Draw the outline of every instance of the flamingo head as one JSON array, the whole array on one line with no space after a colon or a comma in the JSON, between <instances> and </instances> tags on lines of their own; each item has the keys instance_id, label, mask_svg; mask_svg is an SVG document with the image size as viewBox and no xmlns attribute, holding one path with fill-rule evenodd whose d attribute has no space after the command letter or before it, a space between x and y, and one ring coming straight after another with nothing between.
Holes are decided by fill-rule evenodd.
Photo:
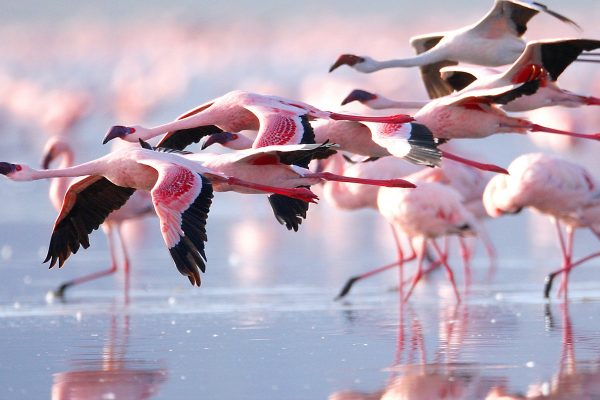
<instances>
[{"instance_id":1,"label":"flamingo head","mask_svg":"<svg viewBox=\"0 0 600 400\"><path fill-rule=\"evenodd\" d=\"M209 135L201 148L203 150L216 143L218 143L225 147L231 147L232 143L233 142L239 139L240 135L235 133L225 132L219 132Z\"/></svg>"},{"instance_id":2,"label":"flamingo head","mask_svg":"<svg viewBox=\"0 0 600 400\"><path fill-rule=\"evenodd\" d=\"M33 170L29 167L25 165L20 164L16 164L5 162L0 162L0 173L6 176L10 179L16 181L27 181L32 180Z\"/></svg>"},{"instance_id":3,"label":"flamingo head","mask_svg":"<svg viewBox=\"0 0 600 400\"><path fill-rule=\"evenodd\" d=\"M53 161L57 158L62 155L73 157L73 153L72 149L70 145L64 138L58 137L53 137L46 143L41 164L43 169L48 169Z\"/></svg>"},{"instance_id":4,"label":"flamingo head","mask_svg":"<svg viewBox=\"0 0 600 400\"><path fill-rule=\"evenodd\" d=\"M341 105L345 105L349 103L354 101L358 101L363 104L370 101L377 99L377 95L364 90L359 89L355 89L348 95L347 95L341 103Z\"/></svg>"},{"instance_id":5,"label":"flamingo head","mask_svg":"<svg viewBox=\"0 0 600 400\"><path fill-rule=\"evenodd\" d=\"M343 65L347 65L351 67L355 66L356 64L361 63L365 61L365 58L363 57L350 54L342 54L330 68L329 72L335 71L334 70Z\"/></svg>"},{"instance_id":6,"label":"flamingo head","mask_svg":"<svg viewBox=\"0 0 600 400\"><path fill-rule=\"evenodd\" d=\"M496 218L508 214L517 214L523 209L523 205L517 204L515 196L512 195L509 186L509 180L510 176L506 175L497 175L489 181L485 189L482 198L485 209L490 216Z\"/></svg>"},{"instance_id":7,"label":"flamingo head","mask_svg":"<svg viewBox=\"0 0 600 400\"><path fill-rule=\"evenodd\" d=\"M118 126L112 126L108 131L103 140L103 144L105 144L112 140L116 138L120 138L127 141L132 142L137 142L139 138L139 134L135 135L136 132L138 132L138 127L132 126L133 127L122 126L116 125Z\"/></svg>"}]
</instances>

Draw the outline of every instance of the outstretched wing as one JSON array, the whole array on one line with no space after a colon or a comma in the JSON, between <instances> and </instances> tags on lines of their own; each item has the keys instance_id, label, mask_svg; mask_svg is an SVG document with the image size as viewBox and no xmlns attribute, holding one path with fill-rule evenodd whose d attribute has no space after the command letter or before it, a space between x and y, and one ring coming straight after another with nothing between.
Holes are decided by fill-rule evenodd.
<instances>
[{"instance_id":1,"label":"outstretched wing","mask_svg":"<svg viewBox=\"0 0 600 400\"><path fill-rule=\"evenodd\" d=\"M252 104L244 107L252 112L259 120L260 126L257 136L252 147L257 148L275 145L281 145L307 143L314 142L314 133L306 115L300 115L290 111L273 108L268 106Z\"/></svg>"},{"instance_id":2,"label":"outstretched wing","mask_svg":"<svg viewBox=\"0 0 600 400\"><path fill-rule=\"evenodd\" d=\"M445 96L453 92L452 86L442 79L440 75L440 71L443 67L458 65L458 63L453 61L445 60L440 62L424 65L419 67L422 79L426 88L429 97L433 99ZM435 47L444 36L442 35L425 35L411 38L410 42L417 54L421 54Z\"/></svg>"},{"instance_id":3,"label":"outstretched wing","mask_svg":"<svg viewBox=\"0 0 600 400\"><path fill-rule=\"evenodd\" d=\"M162 236L180 273L188 277L192 285L201 286L200 271L205 272L206 260L204 244L207 240L206 229L206 222L213 195L212 185L205 177L180 165L154 159L150 160L139 159L138 161L155 169L158 173L158 178L151 192L152 201L160 222Z\"/></svg>"},{"instance_id":4,"label":"outstretched wing","mask_svg":"<svg viewBox=\"0 0 600 400\"><path fill-rule=\"evenodd\" d=\"M58 262L60 268L70 255L76 253L82 245L84 249L89 247L89 234L100 226L111 212L116 210L123 206L136 189L123 187L114 184L102 176L89 176L72 184L65 195L61 209L54 226L47 255L44 262L50 261L50 269Z\"/></svg>"},{"instance_id":5,"label":"outstretched wing","mask_svg":"<svg viewBox=\"0 0 600 400\"><path fill-rule=\"evenodd\" d=\"M199 143L202 138L217 133L223 132L221 129L213 125L208 125L187 129L183 129L166 133L156 147L159 148L166 148L176 150L183 150L188 146L194 143Z\"/></svg>"},{"instance_id":6,"label":"outstretched wing","mask_svg":"<svg viewBox=\"0 0 600 400\"><path fill-rule=\"evenodd\" d=\"M233 162L240 163L257 165L274 164L298 165L302 163L308 164L313 159L319 159L326 158L335 153L335 149L338 145L326 142L321 144L276 145L238 151L230 156Z\"/></svg>"},{"instance_id":7,"label":"outstretched wing","mask_svg":"<svg viewBox=\"0 0 600 400\"><path fill-rule=\"evenodd\" d=\"M432 133L426 126L416 123L394 124L364 123L370 130L373 141L387 150L393 155L397 157L403 158L415 164L431 166L440 166L441 162L441 152L437 148L438 144L435 139Z\"/></svg>"},{"instance_id":8,"label":"outstretched wing","mask_svg":"<svg viewBox=\"0 0 600 400\"><path fill-rule=\"evenodd\" d=\"M540 84L539 80L535 79L524 83L510 85L492 89L487 89L468 91L464 95L449 99L448 100L447 105L452 105L468 107L471 106L476 106L480 104L506 104L522 96L531 95L535 93L538 89Z\"/></svg>"}]
</instances>

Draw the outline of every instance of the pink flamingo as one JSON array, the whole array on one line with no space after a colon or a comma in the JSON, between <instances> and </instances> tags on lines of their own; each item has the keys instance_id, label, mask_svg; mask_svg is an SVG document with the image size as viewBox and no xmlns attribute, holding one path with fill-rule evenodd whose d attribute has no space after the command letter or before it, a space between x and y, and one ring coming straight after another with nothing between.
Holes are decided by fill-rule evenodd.
<instances>
[{"instance_id":1,"label":"pink flamingo","mask_svg":"<svg viewBox=\"0 0 600 400\"><path fill-rule=\"evenodd\" d=\"M396 230L396 239L401 231L411 238L411 247L417 258L417 271L413 278L408 292L404 298L404 303L408 300L414 288L423 275L423 270L422 266L427 243L430 242L446 271L449 280L453 287L457 302L460 302L460 296L456 286L453 273L447 261L447 257L438 245L435 239L442 236L458 234L460 235L474 230L476 225L475 217L464 207L460 194L450 187L434 182L420 182L417 188L410 191L397 190L389 188L381 188L378 194L377 205L381 214ZM398 247L400 268L401 270L403 258L400 247Z\"/></svg>"},{"instance_id":2,"label":"pink flamingo","mask_svg":"<svg viewBox=\"0 0 600 400\"><path fill-rule=\"evenodd\" d=\"M253 145L254 148L276 145L309 143L313 134L308 120L316 118L324 119L387 122L400 123L412 121L412 117L405 115L398 115L383 117L356 116L320 110L306 103L275 96L271 96L236 90L210 101L187 112L174 121L153 128L116 126L111 127L105 137L103 144L117 137L135 143L138 139L147 140L162 134L166 134L158 145L162 147L168 147L182 150L178 144L181 139L188 143L191 137L196 143L203 137L215 132L224 131L236 133L242 130L258 130L258 136Z\"/></svg>"},{"instance_id":3,"label":"pink flamingo","mask_svg":"<svg viewBox=\"0 0 600 400\"><path fill-rule=\"evenodd\" d=\"M108 244L111 257L111 265L108 269L80 277L62 284L56 290L52 292L55 297L63 298L66 288L113 274L117 271L118 263L115 248L115 232L120 241L123 258L123 268L125 275L125 292L128 293L129 283L129 271L130 263L126 243L126 239L121 229L123 223L153 213L153 207L150 195L143 191L135 191L126 203L120 208L109 214L102 225L103 230L107 237ZM43 162L43 168L47 169L54 160L61 158L60 169L74 166L74 152L69 142L61 137L51 137L45 147ZM63 200L72 180L64 177L52 178L49 193L50 200L57 211L61 211Z\"/></svg>"},{"instance_id":4,"label":"pink flamingo","mask_svg":"<svg viewBox=\"0 0 600 400\"><path fill-rule=\"evenodd\" d=\"M539 88L539 70L534 79L522 84L516 84L506 87L467 92L432 100L414 115L416 121L428 127L436 138L443 139L466 138L481 138L500 133L513 133L542 132L565 135L580 138L600 140L600 133L587 135L555 129L539 125L522 118L510 117L495 104L505 104L523 95L533 94ZM356 100L372 108L387 108L400 107L404 102L391 100L384 97L361 90L355 90L344 99L342 105Z\"/></svg>"},{"instance_id":5,"label":"pink flamingo","mask_svg":"<svg viewBox=\"0 0 600 400\"><path fill-rule=\"evenodd\" d=\"M456 66L443 68L441 72L444 79L461 93L478 90L496 88L527 81L531 75L541 71L540 87L533 95L516 98L501 107L507 111L525 111L545 107L558 105L569 107L577 107L585 105L600 105L600 99L595 97L578 95L560 88L556 82L561 73L584 51L590 51L600 47L600 41L584 39L554 39L550 40L541 40L529 42L520 57L505 72L501 72L486 68Z\"/></svg>"},{"instance_id":6,"label":"pink flamingo","mask_svg":"<svg viewBox=\"0 0 600 400\"><path fill-rule=\"evenodd\" d=\"M77 252L80 246L89 247L89 234L103 223L109 214L123 206L136 190L150 191L155 211L159 218L163 239L180 273L188 277L192 285L200 286L200 271L205 272L206 260L204 246L206 239L205 225L213 194L213 185L217 191L233 190L245 193L276 193L297 198L306 201L313 201L317 198L310 190L303 188L281 188L249 182L211 170L194 161L177 154L153 151L144 143L145 148L126 149L114 152L89 162L66 168L39 171L22 164L0 162L0 173L15 181L27 181L50 178L87 176L69 186L55 224L45 262L50 261L50 268L57 263L61 267L70 255Z\"/></svg>"},{"instance_id":7,"label":"pink flamingo","mask_svg":"<svg viewBox=\"0 0 600 400\"><path fill-rule=\"evenodd\" d=\"M581 166L558 158L538 153L533 153L518 157L509 165L510 176L494 177L488 184L484 193L483 199L486 210L493 217L519 212L522 208L527 207L548 215L553 219L556 227L563 259L562 268L548 275L544 292L545 297L548 297L554 277L563 272L563 281L561 288L566 298L569 272L572 268L592 258L597 257L600 253L594 253L576 261L572 261L574 232L576 228L588 228L600 239L600 204L599 195L600 182ZM565 243L561 227L564 223L567 236Z\"/></svg>"},{"instance_id":8,"label":"pink flamingo","mask_svg":"<svg viewBox=\"0 0 600 400\"><path fill-rule=\"evenodd\" d=\"M408 67L419 66L427 90L431 98L444 96L452 92L452 88L439 77L440 68L460 62L486 66L499 66L513 63L525 49L525 43L521 37L527 29L527 24L532 17L542 11L579 28L575 22L549 9L541 3L530 0L495 0L493 8L480 20L474 24L451 31L421 35L410 39L410 43L415 49L418 55L411 58L378 61L369 57L346 54L341 55L328 71L331 72L342 65L347 65L360 72L369 73L387 68Z\"/></svg>"}]
</instances>

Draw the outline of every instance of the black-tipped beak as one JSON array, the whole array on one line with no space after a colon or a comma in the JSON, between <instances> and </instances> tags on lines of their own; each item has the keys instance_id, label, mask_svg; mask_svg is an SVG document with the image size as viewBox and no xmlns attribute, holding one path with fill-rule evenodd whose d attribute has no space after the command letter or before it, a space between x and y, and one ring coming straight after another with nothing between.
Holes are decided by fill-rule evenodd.
<instances>
[{"instance_id":1,"label":"black-tipped beak","mask_svg":"<svg viewBox=\"0 0 600 400\"><path fill-rule=\"evenodd\" d=\"M358 101L362 103L366 102L367 101L376 99L377 97L376 95L366 91L359 89L354 89L341 103L342 106L347 104L353 101Z\"/></svg>"},{"instance_id":2,"label":"black-tipped beak","mask_svg":"<svg viewBox=\"0 0 600 400\"><path fill-rule=\"evenodd\" d=\"M218 132L209 136L201 147L202 151L213 144L218 143L225 146L226 143L236 139L237 135L235 135L229 132Z\"/></svg>"},{"instance_id":3,"label":"black-tipped beak","mask_svg":"<svg viewBox=\"0 0 600 400\"><path fill-rule=\"evenodd\" d=\"M362 57L350 54L342 54L337 60L334 64L330 67L329 72L331 72L343 65L353 66L358 63L363 62L366 60Z\"/></svg>"},{"instance_id":4,"label":"black-tipped beak","mask_svg":"<svg viewBox=\"0 0 600 400\"><path fill-rule=\"evenodd\" d=\"M16 171L16 165L11 163L4 162L0 162L0 174L7 175L15 171Z\"/></svg>"},{"instance_id":5,"label":"black-tipped beak","mask_svg":"<svg viewBox=\"0 0 600 400\"><path fill-rule=\"evenodd\" d=\"M109 130L105 136L102 143L105 144L112 140L116 138L122 138L131 133L133 133L134 130L131 128L123 126L114 126L109 129Z\"/></svg>"}]
</instances>

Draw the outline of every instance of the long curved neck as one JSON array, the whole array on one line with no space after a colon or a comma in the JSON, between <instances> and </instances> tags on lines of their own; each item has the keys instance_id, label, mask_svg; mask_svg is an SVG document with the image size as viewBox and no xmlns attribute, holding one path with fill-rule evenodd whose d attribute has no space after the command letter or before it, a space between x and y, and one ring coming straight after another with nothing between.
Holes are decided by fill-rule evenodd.
<instances>
[{"instance_id":1,"label":"long curved neck","mask_svg":"<svg viewBox=\"0 0 600 400\"><path fill-rule=\"evenodd\" d=\"M380 95L378 95L376 99L365 102L368 107L374 109L388 109L392 108L411 109L420 109L429 103L426 101L407 101L393 100Z\"/></svg>"},{"instance_id":2,"label":"long curved neck","mask_svg":"<svg viewBox=\"0 0 600 400\"><path fill-rule=\"evenodd\" d=\"M71 180L66 177L58 177L51 180L49 191L49 197L54 207L58 210L61 208L64 197L68 189ZM63 153L63 158L60 164L60 168L67 168L72 166L74 161L74 157L72 152L67 151Z\"/></svg>"},{"instance_id":3,"label":"long curved neck","mask_svg":"<svg viewBox=\"0 0 600 400\"><path fill-rule=\"evenodd\" d=\"M105 170L102 159L99 159L71 167L43 170L31 169L31 173L27 180L36 180L52 178L67 177L76 177L92 175L103 175Z\"/></svg>"},{"instance_id":4,"label":"long curved neck","mask_svg":"<svg viewBox=\"0 0 600 400\"><path fill-rule=\"evenodd\" d=\"M443 49L439 48L435 49L435 48L421 54L408 58L387 60L383 61L377 61L374 67L375 71L383 69L391 68L406 67L412 67L425 65L435 63L443 60L445 57Z\"/></svg>"}]
</instances>

